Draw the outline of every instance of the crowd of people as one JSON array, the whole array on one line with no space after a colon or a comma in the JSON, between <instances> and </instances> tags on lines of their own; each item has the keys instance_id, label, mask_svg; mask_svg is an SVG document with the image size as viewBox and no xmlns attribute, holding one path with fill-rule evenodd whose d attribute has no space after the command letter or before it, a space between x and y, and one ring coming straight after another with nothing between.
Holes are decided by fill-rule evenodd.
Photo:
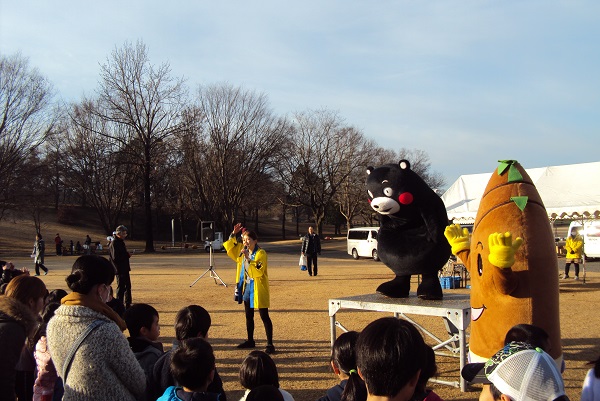
<instances>
[{"instance_id":1,"label":"crowd of people","mask_svg":"<svg viewBox=\"0 0 600 401\"><path fill-rule=\"evenodd\" d=\"M178 310L174 323L176 339L171 349L165 352L160 341L160 313L150 304L132 303L128 255L123 241L127 232L126 226L118 226L108 259L98 255L83 255L76 259L66 280L68 290L48 291L42 279L4 264L2 277L7 279L0 300L0 400L39 401L62 400L185 400L228 401L208 334L212 323L210 313L201 305L189 305ZM326 391L318 401L363 401L368 400L441 401L440 396L426 386L437 373L435 354L413 323L393 317L384 317L371 322L360 332L351 331L340 334L332 346L330 363L332 372L341 382ZM483 384L480 401L568 400L561 374L565 365L559 365L546 353L553 347L546 332L535 326L523 324L514 327L507 333L504 347L486 362L467 364L460 374L469 382ZM254 348L254 309L258 309L265 328L267 343L265 350L252 350L242 361L239 371L239 385L246 390L240 401L294 401L293 394L281 388L276 364L270 355L274 353L272 322L269 317L269 290L266 252L258 245L257 234L237 224L225 246L229 256L236 262L240 302L244 304L247 338L238 348ZM582 401L600 400L600 357L593 364L583 384ZM117 299L112 297L112 284L117 278Z\"/></svg>"}]
</instances>

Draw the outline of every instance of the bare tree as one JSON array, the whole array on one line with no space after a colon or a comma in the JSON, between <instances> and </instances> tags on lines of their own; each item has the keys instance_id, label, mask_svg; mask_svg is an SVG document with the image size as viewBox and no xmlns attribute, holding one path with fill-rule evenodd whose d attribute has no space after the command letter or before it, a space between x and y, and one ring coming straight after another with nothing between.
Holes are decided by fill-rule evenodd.
<instances>
[{"instance_id":1,"label":"bare tree","mask_svg":"<svg viewBox=\"0 0 600 401\"><path fill-rule=\"evenodd\" d=\"M68 173L71 183L77 188L79 193L92 205L97 212L104 231L108 234L112 233L119 221L120 216L130 200L136 184L135 178L131 176L131 169L128 156L119 142L111 140L112 137L120 137L126 135L120 131L131 129L128 126L109 121L98 116L104 114L97 109L102 105L88 100L78 105L74 105L70 114L71 119L65 129L64 137L66 148L64 153L68 168Z\"/></svg>"},{"instance_id":2,"label":"bare tree","mask_svg":"<svg viewBox=\"0 0 600 401\"><path fill-rule=\"evenodd\" d=\"M269 198L265 185L269 179L273 161L287 138L288 126L286 121L275 117L268 106L268 101L265 95L226 85L215 85L198 88L197 109L193 114L202 122L187 132L187 142L185 146L185 165L191 186L195 192L192 198L195 204L194 209L202 213L200 217L206 220L214 220L221 229L229 229L233 224L237 213L258 207Z\"/></svg>"},{"instance_id":3,"label":"bare tree","mask_svg":"<svg viewBox=\"0 0 600 401\"><path fill-rule=\"evenodd\" d=\"M334 198L340 212L346 220L346 224L347 228L351 228L355 219L359 216L365 222L369 221L368 217L371 213L370 208L366 202L367 196L366 188L365 184L367 167L372 164L381 164L381 160L387 160L388 157L393 159L394 152L375 146L374 142L370 141L365 141L363 148L357 155L356 159L353 163L356 168L353 171L341 184L337 194Z\"/></svg>"},{"instance_id":4,"label":"bare tree","mask_svg":"<svg viewBox=\"0 0 600 401\"><path fill-rule=\"evenodd\" d=\"M97 110L101 112L99 116L107 121L122 125L127 128L102 134L120 143L132 162L137 164L142 177L146 226L145 235L145 252L154 252L152 212L152 186L156 164L161 161L156 160L161 143L182 131L182 114L187 93L183 79L175 79L171 77L171 72L168 62L157 67L150 63L146 46L140 41L135 46L128 42L121 49L115 49L105 64L101 66L99 94L99 99L103 106Z\"/></svg>"},{"instance_id":5,"label":"bare tree","mask_svg":"<svg viewBox=\"0 0 600 401\"><path fill-rule=\"evenodd\" d=\"M315 224L320 233L327 208L332 204L338 191L350 175L356 175L365 155L364 150L367 142L362 133L353 127L345 126L337 113L325 110L295 113L295 132L278 165L278 170L280 178L295 201L311 209ZM362 161L357 165L358 160Z\"/></svg>"},{"instance_id":6,"label":"bare tree","mask_svg":"<svg viewBox=\"0 0 600 401\"><path fill-rule=\"evenodd\" d=\"M405 159L409 161L411 166L411 169L419 175L432 189L437 190L441 189L445 185L445 181L441 173L431 170L431 162L429 156L424 150L414 149L401 148L398 152L397 156L397 160L389 162L396 163L400 160Z\"/></svg>"},{"instance_id":7,"label":"bare tree","mask_svg":"<svg viewBox=\"0 0 600 401\"><path fill-rule=\"evenodd\" d=\"M12 56L0 56L0 187L2 191L0 195L0 219L8 204L13 201L12 196L21 186L21 180L26 179L26 171L22 170L30 152L35 152L37 147L43 142L47 133L51 130L55 120L55 112L52 108L53 91L52 86L47 79L40 74L37 69L30 67L28 59L17 54Z\"/></svg>"}]
</instances>

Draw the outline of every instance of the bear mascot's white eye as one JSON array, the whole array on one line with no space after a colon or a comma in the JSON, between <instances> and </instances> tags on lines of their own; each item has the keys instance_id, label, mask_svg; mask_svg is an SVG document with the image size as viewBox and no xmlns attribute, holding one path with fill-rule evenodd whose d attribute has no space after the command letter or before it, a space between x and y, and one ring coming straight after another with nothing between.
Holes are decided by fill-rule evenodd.
<instances>
[{"instance_id":1,"label":"bear mascot's white eye","mask_svg":"<svg viewBox=\"0 0 600 401\"><path fill-rule=\"evenodd\" d=\"M385 195L389 197L391 197L393 193L393 189L391 187L387 187L383 189L384 196Z\"/></svg>"}]
</instances>

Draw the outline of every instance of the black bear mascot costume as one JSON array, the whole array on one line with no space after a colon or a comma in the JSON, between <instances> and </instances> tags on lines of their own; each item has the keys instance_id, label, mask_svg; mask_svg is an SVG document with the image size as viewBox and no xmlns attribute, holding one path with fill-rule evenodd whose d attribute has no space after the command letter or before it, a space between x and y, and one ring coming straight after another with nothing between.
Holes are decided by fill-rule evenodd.
<instances>
[{"instance_id":1,"label":"black bear mascot costume","mask_svg":"<svg viewBox=\"0 0 600 401\"><path fill-rule=\"evenodd\" d=\"M376 168L368 167L367 187L370 205L380 216L380 226L377 251L379 258L397 275L394 279L379 286L376 291L392 298L405 298L409 296L411 274L422 274L422 280L417 290L417 296L422 299L435 300L442 299L443 295L437 272L448 262L451 253L450 246L444 235L444 230L448 223L447 214L442 200L423 180L420 176L410 169L410 163L406 160L401 160L398 165L388 164Z\"/></svg>"}]
</instances>

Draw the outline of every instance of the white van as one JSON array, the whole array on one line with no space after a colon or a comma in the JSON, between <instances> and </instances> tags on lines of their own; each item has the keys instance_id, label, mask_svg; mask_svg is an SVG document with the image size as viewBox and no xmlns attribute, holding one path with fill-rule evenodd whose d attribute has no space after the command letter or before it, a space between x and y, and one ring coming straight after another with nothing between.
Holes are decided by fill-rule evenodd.
<instances>
[{"instance_id":1,"label":"white van","mask_svg":"<svg viewBox=\"0 0 600 401\"><path fill-rule=\"evenodd\" d=\"M363 227L359 228L352 228L348 230L347 237L347 253L353 256L354 259L359 259L359 257L365 257L372 258L376 261L379 260L377 252L377 238L379 227Z\"/></svg>"},{"instance_id":2,"label":"white van","mask_svg":"<svg viewBox=\"0 0 600 401\"><path fill-rule=\"evenodd\" d=\"M578 233L583 237L584 243L584 253L587 258L600 258L600 220L588 220L584 222L584 228L581 230L581 221L573 221L570 223L567 235L570 235L572 228L577 227L578 229Z\"/></svg>"}]
</instances>

